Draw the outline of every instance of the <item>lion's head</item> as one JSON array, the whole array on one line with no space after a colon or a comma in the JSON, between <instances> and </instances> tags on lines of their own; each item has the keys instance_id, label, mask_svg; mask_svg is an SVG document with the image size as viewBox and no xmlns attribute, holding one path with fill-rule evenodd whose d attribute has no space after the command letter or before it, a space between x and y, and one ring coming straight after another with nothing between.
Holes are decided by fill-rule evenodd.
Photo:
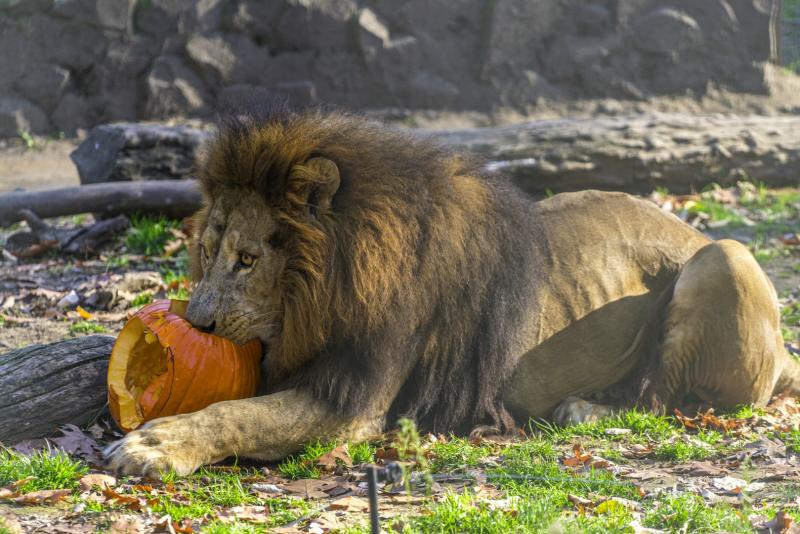
<instances>
[{"instance_id":1,"label":"lion's head","mask_svg":"<svg viewBox=\"0 0 800 534\"><path fill-rule=\"evenodd\" d=\"M298 113L280 110L264 117L242 116L225 122L199 162L198 173L205 197L205 207L198 215L192 256L193 276L197 284L187 311L189 321L239 342L258 337L267 345L265 367L270 383L304 385L343 411L362 411L374 395L392 395L398 412L439 420L442 428L489 414L494 421L509 419L497 400L496 389L506 375L504 356L479 362L485 355L503 351L508 338L499 335L506 327L517 296L504 294L510 265L525 248L511 244L503 234L510 224L495 224L502 208L494 200L504 186L477 177L480 171L466 159L410 134L346 114L309 111Z\"/></svg>"}]
</instances>

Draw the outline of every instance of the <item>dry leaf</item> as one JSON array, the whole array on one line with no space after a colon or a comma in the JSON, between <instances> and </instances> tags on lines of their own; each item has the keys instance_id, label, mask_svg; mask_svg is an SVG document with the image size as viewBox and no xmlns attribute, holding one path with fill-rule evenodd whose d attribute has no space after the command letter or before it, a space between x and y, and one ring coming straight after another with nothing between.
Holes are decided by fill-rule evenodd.
<instances>
[{"instance_id":1,"label":"dry leaf","mask_svg":"<svg viewBox=\"0 0 800 534\"><path fill-rule=\"evenodd\" d=\"M367 500L353 496L348 496L332 502L327 509L332 510L340 510L354 512L369 512L369 504Z\"/></svg>"},{"instance_id":2,"label":"dry leaf","mask_svg":"<svg viewBox=\"0 0 800 534\"><path fill-rule=\"evenodd\" d=\"M338 460L348 467L352 467L353 463L348 451L346 444L340 444L330 451L320 456L317 460L317 465L327 470L332 470L336 468Z\"/></svg>"},{"instance_id":3,"label":"dry leaf","mask_svg":"<svg viewBox=\"0 0 800 534\"><path fill-rule=\"evenodd\" d=\"M110 527L110 534L143 534L146 532L146 528L141 519L135 516L123 516L115 521Z\"/></svg>"},{"instance_id":4,"label":"dry leaf","mask_svg":"<svg viewBox=\"0 0 800 534\"><path fill-rule=\"evenodd\" d=\"M50 504L55 503L64 499L72 493L72 491L67 489L61 490L41 490L28 493L14 498L13 501L20 504L31 505Z\"/></svg>"},{"instance_id":5,"label":"dry leaf","mask_svg":"<svg viewBox=\"0 0 800 534\"><path fill-rule=\"evenodd\" d=\"M284 490L289 493L302 496L306 498L327 498L328 494L324 492L339 485L335 482L316 479L299 479L282 486Z\"/></svg>"},{"instance_id":6,"label":"dry leaf","mask_svg":"<svg viewBox=\"0 0 800 534\"><path fill-rule=\"evenodd\" d=\"M73 424L67 424L58 429L62 432L63 436L55 438L51 440L57 447L70 455L82 457L91 463L99 465L103 463L99 456L100 448L96 441Z\"/></svg>"},{"instance_id":7,"label":"dry leaf","mask_svg":"<svg viewBox=\"0 0 800 534\"><path fill-rule=\"evenodd\" d=\"M91 320L93 319L93 315L80 306L76 306L75 310L78 314L81 317L86 320Z\"/></svg>"},{"instance_id":8,"label":"dry leaf","mask_svg":"<svg viewBox=\"0 0 800 534\"><path fill-rule=\"evenodd\" d=\"M79 484L82 491L88 491L96 486L103 490L117 485L117 479L114 477L109 475L98 473L94 473L83 476L79 481Z\"/></svg>"},{"instance_id":9,"label":"dry leaf","mask_svg":"<svg viewBox=\"0 0 800 534\"><path fill-rule=\"evenodd\" d=\"M265 506L245 505L231 507L220 512L217 517L223 522L248 521L263 523L267 521L270 514L269 508Z\"/></svg>"},{"instance_id":10,"label":"dry leaf","mask_svg":"<svg viewBox=\"0 0 800 534\"><path fill-rule=\"evenodd\" d=\"M144 499L132 496L122 495L110 488L106 488L101 492L107 499L112 500L132 510L138 511L144 507L145 503Z\"/></svg>"}]
</instances>

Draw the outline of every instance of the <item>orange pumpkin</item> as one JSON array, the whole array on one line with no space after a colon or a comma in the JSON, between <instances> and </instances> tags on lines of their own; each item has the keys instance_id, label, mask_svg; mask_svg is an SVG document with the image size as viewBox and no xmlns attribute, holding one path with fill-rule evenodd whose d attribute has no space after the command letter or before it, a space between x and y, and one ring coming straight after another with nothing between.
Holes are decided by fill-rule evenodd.
<instances>
[{"instance_id":1,"label":"orange pumpkin","mask_svg":"<svg viewBox=\"0 0 800 534\"><path fill-rule=\"evenodd\" d=\"M255 396L260 374L261 343L256 339L242 346L226 339L199 331L183 318L188 302L163 300L145 306L132 316L120 333L113 348L108 368L108 395L111 414L121 429L127 432L154 418L197 411L215 402Z\"/></svg>"}]
</instances>

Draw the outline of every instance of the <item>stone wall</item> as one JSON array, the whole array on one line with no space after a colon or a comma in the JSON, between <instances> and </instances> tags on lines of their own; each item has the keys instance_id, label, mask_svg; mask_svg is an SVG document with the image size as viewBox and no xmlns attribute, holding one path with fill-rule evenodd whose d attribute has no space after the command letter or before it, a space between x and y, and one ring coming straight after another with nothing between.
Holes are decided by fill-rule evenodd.
<instances>
[{"instance_id":1,"label":"stone wall","mask_svg":"<svg viewBox=\"0 0 800 534\"><path fill-rule=\"evenodd\" d=\"M764 67L774 54L770 30L778 0L121 0L0 0L0 137L16 136L19 128L37 133L68 132L110 121L212 116L216 108L227 103L286 94L294 103L327 102L360 109L386 107L486 110L500 106L526 108L540 100L603 97L638 99L653 95L700 94L712 84L736 92L763 94L768 91Z\"/></svg>"}]
</instances>

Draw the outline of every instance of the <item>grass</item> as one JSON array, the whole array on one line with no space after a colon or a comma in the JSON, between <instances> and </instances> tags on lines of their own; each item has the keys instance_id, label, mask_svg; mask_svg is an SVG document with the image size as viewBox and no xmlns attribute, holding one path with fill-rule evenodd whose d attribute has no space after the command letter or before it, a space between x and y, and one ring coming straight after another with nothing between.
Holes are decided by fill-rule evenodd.
<instances>
[{"instance_id":1,"label":"grass","mask_svg":"<svg viewBox=\"0 0 800 534\"><path fill-rule=\"evenodd\" d=\"M32 491L47 489L72 489L77 487L78 479L88 471L86 465L81 462L72 459L61 451L40 451L27 456L7 449L0 449L0 486L24 480L17 489L24 493Z\"/></svg>"},{"instance_id":2,"label":"grass","mask_svg":"<svg viewBox=\"0 0 800 534\"><path fill-rule=\"evenodd\" d=\"M278 465L278 472L285 477L292 479L319 478L322 474L316 463L317 459L337 446L338 442L324 442L317 440L306 445L301 452L286 459ZM347 449L354 465L373 462L376 449L374 445L368 442L361 442L357 443L349 443Z\"/></svg>"},{"instance_id":3,"label":"grass","mask_svg":"<svg viewBox=\"0 0 800 534\"><path fill-rule=\"evenodd\" d=\"M152 292L147 291L143 291L135 296L131 302L130 307L137 308L153 302L153 296Z\"/></svg>"},{"instance_id":4,"label":"grass","mask_svg":"<svg viewBox=\"0 0 800 534\"><path fill-rule=\"evenodd\" d=\"M175 270L168 267L161 268L161 276L165 285L170 288L166 296L169 299L188 300L190 296L189 285L190 280L186 270L185 265L178 265Z\"/></svg>"},{"instance_id":5,"label":"grass","mask_svg":"<svg viewBox=\"0 0 800 534\"><path fill-rule=\"evenodd\" d=\"M315 463L321 455L333 449L335 445L334 443L324 443L318 440L317 441L307 444L301 452L296 455L289 457L278 465L278 470L281 475L291 479L320 478L321 472Z\"/></svg>"},{"instance_id":6,"label":"grass","mask_svg":"<svg viewBox=\"0 0 800 534\"><path fill-rule=\"evenodd\" d=\"M676 496L668 496L654 504L645 514L644 525L651 528L656 528L676 532L752 532L753 529L748 520L746 514L727 505L709 506L701 497L691 494L684 494Z\"/></svg>"},{"instance_id":7,"label":"grass","mask_svg":"<svg viewBox=\"0 0 800 534\"><path fill-rule=\"evenodd\" d=\"M714 451L711 447L703 446L697 444L684 442L679 440L676 440L670 443L663 443L656 448L655 457L660 460L665 460L683 462L694 460L703 460L713 456Z\"/></svg>"},{"instance_id":8,"label":"grass","mask_svg":"<svg viewBox=\"0 0 800 534\"><path fill-rule=\"evenodd\" d=\"M546 422L536 421L531 421L531 430L563 442L578 437L603 438L614 438L605 433L610 429L627 429L632 432L624 437L645 438L660 441L673 436L679 428L677 421L672 416L661 416L648 412L636 410L630 410L600 420L594 423L585 423L564 427L555 426Z\"/></svg>"},{"instance_id":9,"label":"grass","mask_svg":"<svg viewBox=\"0 0 800 534\"><path fill-rule=\"evenodd\" d=\"M71 324L69 328L69 333L74 336L76 335L95 334L101 334L110 332L106 327L98 323L90 321L84 321L83 320Z\"/></svg>"},{"instance_id":10,"label":"grass","mask_svg":"<svg viewBox=\"0 0 800 534\"><path fill-rule=\"evenodd\" d=\"M162 254L165 246L173 237L171 230L179 227L179 222L164 217L142 216L134 216L131 220L131 225L126 240L126 245L129 252L149 256Z\"/></svg>"}]
</instances>

